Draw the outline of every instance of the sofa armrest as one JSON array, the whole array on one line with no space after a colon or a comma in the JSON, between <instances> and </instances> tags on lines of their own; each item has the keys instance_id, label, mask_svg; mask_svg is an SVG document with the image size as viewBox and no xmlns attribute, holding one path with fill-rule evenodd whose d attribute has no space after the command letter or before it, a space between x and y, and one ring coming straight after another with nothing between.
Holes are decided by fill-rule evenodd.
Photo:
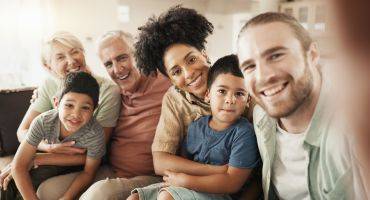
<instances>
[{"instance_id":1,"label":"sofa armrest","mask_svg":"<svg viewBox=\"0 0 370 200\"><path fill-rule=\"evenodd\" d=\"M30 104L30 100L32 96L32 93L35 88L33 87L27 87L29 88L24 88L12 90L0 90L0 156L10 155L15 153L19 145L16 132Z\"/></svg>"}]
</instances>

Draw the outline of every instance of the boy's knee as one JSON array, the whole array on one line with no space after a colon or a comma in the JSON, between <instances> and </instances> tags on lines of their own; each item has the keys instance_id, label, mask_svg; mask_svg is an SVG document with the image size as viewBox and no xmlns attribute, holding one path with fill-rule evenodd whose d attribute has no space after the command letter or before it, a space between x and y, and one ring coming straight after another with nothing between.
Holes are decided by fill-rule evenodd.
<instances>
[{"instance_id":1,"label":"boy's knee","mask_svg":"<svg viewBox=\"0 0 370 200\"><path fill-rule=\"evenodd\" d=\"M164 190L162 191L158 194L158 198L156 199L161 200L174 200L171 194L167 191Z\"/></svg>"},{"instance_id":2,"label":"boy's knee","mask_svg":"<svg viewBox=\"0 0 370 200\"><path fill-rule=\"evenodd\" d=\"M131 194L127 199L128 200L139 200L139 196L138 193L133 193L135 194Z\"/></svg>"}]
</instances>

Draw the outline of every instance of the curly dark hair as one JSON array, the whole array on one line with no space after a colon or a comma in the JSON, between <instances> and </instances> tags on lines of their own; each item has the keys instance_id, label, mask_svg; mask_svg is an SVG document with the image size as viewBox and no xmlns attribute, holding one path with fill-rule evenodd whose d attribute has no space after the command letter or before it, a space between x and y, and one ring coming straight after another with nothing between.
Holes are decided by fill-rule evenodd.
<instances>
[{"instance_id":1,"label":"curly dark hair","mask_svg":"<svg viewBox=\"0 0 370 200\"><path fill-rule=\"evenodd\" d=\"M176 43L189 45L196 48L200 51L205 49L206 37L213 33L213 25L204 16L200 14L194 9L184 8L180 5L178 5L171 8L166 12L162 14L157 18L153 15L144 26L139 27L139 34L137 42L135 44L135 56L138 68L143 74L148 75L153 72L156 73L157 69L166 76L168 76L163 61L163 56L166 49L171 45Z\"/></svg>"}]
</instances>

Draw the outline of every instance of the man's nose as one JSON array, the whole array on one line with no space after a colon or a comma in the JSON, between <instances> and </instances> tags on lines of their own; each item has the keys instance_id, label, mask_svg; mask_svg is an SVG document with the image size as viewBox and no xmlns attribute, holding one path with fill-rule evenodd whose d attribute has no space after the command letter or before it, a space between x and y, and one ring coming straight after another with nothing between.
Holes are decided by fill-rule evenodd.
<instances>
[{"instance_id":1,"label":"man's nose","mask_svg":"<svg viewBox=\"0 0 370 200\"><path fill-rule=\"evenodd\" d=\"M276 74L273 69L273 68L260 63L258 63L256 67L256 81L260 83L265 83L269 81L271 79L276 76Z\"/></svg>"},{"instance_id":2,"label":"man's nose","mask_svg":"<svg viewBox=\"0 0 370 200\"><path fill-rule=\"evenodd\" d=\"M113 69L115 74L122 72L123 68L123 66L119 65L119 63L115 61L113 61L112 66L113 64Z\"/></svg>"}]
</instances>

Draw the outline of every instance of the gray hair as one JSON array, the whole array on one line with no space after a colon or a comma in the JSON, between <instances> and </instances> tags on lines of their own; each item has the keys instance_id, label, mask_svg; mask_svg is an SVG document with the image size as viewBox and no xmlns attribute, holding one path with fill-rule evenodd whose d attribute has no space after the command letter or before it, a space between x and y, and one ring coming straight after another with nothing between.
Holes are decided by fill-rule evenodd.
<instances>
[{"instance_id":1,"label":"gray hair","mask_svg":"<svg viewBox=\"0 0 370 200\"><path fill-rule=\"evenodd\" d=\"M115 39L119 39L126 43L128 45L129 49L133 54L134 50L134 38L130 33L120 30L111 30L113 31L109 31L102 35L97 41L97 51L99 52L100 49L106 42L111 41Z\"/></svg>"},{"instance_id":2,"label":"gray hair","mask_svg":"<svg viewBox=\"0 0 370 200\"><path fill-rule=\"evenodd\" d=\"M85 51L81 42L77 37L70 33L65 31L60 31L55 33L45 40L43 43L41 51L41 61L44 66L48 65L50 61L51 55L52 46L56 44L60 44L67 47L77 49L83 52Z\"/></svg>"}]
</instances>

